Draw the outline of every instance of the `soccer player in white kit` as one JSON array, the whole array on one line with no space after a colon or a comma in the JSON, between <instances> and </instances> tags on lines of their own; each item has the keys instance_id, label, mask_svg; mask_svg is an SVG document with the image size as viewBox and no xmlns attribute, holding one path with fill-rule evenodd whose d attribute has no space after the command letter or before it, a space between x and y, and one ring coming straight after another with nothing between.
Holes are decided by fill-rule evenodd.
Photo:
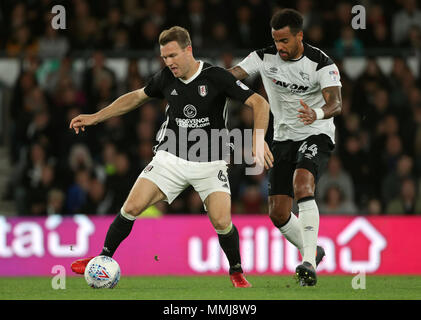
<instances>
[{"instance_id":1,"label":"soccer player in white kit","mask_svg":"<svg viewBox=\"0 0 421 320\"><path fill-rule=\"evenodd\" d=\"M304 261L296 268L296 274L302 286L314 286L317 281L315 268L324 256L324 249L316 245L319 226L319 211L314 197L316 182L327 163L335 143L335 126L332 118L341 113L341 84L338 68L324 52L303 42L303 18L298 11L291 9L283 9L274 14L270 23L274 45L251 53L236 66L229 70L237 79L242 80L249 76L260 73L268 98L274 121L274 134L272 148L274 159L273 167L269 171L269 215L273 223L289 241L298 248ZM299 218L291 213L294 196L299 209Z\"/></svg>"}]
</instances>

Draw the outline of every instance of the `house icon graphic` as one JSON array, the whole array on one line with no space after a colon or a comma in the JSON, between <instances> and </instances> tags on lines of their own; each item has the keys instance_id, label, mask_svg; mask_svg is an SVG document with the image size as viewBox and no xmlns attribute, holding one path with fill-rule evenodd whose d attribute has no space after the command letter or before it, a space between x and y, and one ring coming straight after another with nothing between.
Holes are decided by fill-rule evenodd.
<instances>
[{"instance_id":1,"label":"house icon graphic","mask_svg":"<svg viewBox=\"0 0 421 320\"><path fill-rule=\"evenodd\" d=\"M340 266L343 271L353 273L361 271L366 272L374 272L380 267L381 261L381 252L387 247L387 242L383 235L364 217L357 217L347 226L343 230L337 237L336 241L339 246L345 246L340 249L339 256L339 260ZM346 245L360 232L371 241L368 250L368 261L357 260L355 262L352 258L352 249Z\"/></svg>"}]
</instances>

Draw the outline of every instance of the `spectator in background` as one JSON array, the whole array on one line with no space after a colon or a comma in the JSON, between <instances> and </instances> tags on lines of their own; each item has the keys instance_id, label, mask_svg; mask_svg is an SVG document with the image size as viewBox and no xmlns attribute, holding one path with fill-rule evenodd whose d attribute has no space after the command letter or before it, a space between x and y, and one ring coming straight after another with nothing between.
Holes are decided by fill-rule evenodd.
<instances>
[{"instance_id":1,"label":"spectator in background","mask_svg":"<svg viewBox=\"0 0 421 320\"><path fill-rule=\"evenodd\" d=\"M44 87L49 95L52 97L54 104L62 106L63 102L63 97L65 89L73 89L74 93L73 101L67 101L64 105L76 105L81 108L85 107L86 102L86 98L84 93L79 86L81 86L79 73L75 70L72 57L65 56L58 62L58 66L51 67L51 71L45 76Z\"/></svg>"},{"instance_id":2,"label":"spectator in background","mask_svg":"<svg viewBox=\"0 0 421 320\"><path fill-rule=\"evenodd\" d=\"M393 41L396 46L399 46L403 44L408 44L409 36L409 30L413 25L417 26L421 28L421 11L417 8L417 4L416 0L402 0L403 9L393 15L393 20L392 31Z\"/></svg>"},{"instance_id":3,"label":"spectator in background","mask_svg":"<svg viewBox=\"0 0 421 320\"><path fill-rule=\"evenodd\" d=\"M314 1L310 0L298 0L296 3L296 9L302 14L303 18L303 28L305 35L309 31L311 26L316 25L322 24L322 20L319 14L314 6Z\"/></svg>"},{"instance_id":4,"label":"spectator in background","mask_svg":"<svg viewBox=\"0 0 421 320\"><path fill-rule=\"evenodd\" d=\"M158 26L152 20L148 18L149 19L142 20L141 25L138 29L133 30L132 41L132 47L141 50L154 50L158 49L156 42L156 38L158 37L160 30ZM140 28L140 34L138 33Z\"/></svg>"},{"instance_id":5,"label":"spectator in background","mask_svg":"<svg viewBox=\"0 0 421 320\"><path fill-rule=\"evenodd\" d=\"M253 29L257 36L254 44L254 48L264 48L273 43L270 31L270 26L267 24L261 22L264 21L270 21L274 8L272 3L270 1L260 0L247 0L242 2L247 4L250 8L252 13L252 23Z\"/></svg>"},{"instance_id":6,"label":"spectator in background","mask_svg":"<svg viewBox=\"0 0 421 320\"><path fill-rule=\"evenodd\" d=\"M390 48L390 37L388 29L386 25L384 24L379 24L381 23L374 25L372 31L371 39L368 45L371 47L379 49L385 49Z\"/></svg>"},{"instance_id":7,"label":"spectator in background","mask_svg":"<svg viewBox=\"0 0 421 320\"><path fill-rule=\"evenodd\" d=\"M367 129L372 130L371 134L381 133L382 129L378 127L382 125L382 120L391 110L389 99L389 94L387 90L383 88L379 88L374 91L372 97L372 101L366 107L366 111L364 115L364 122Z\"/></svg>"},{"instance_id":8,"label":"spectator in background","mask_svg":"<svg viewBox=\"0 0 421 320\"><path fill-rule=\"evenodd\" d=\"M147 1L147 7L149 12L148 15L152 22L157 26L159 30L162 30L168 27L167 18L168 15L166 1L162 0L149 0L151 1Z\"/></svg>"},{"instance_id":9,"label":"spectator in background","mask_svg":"<svg viewBox=\"0 0 421 320\"><path fill-rule=\"evenodd\" d=\"M421 106L414 108L414 114L415 130L413 144L414 148L415 166L417 175L420 176L421 172Z\"/></svg>"},{"instance_id":10,"label":"spectator in background","mask_svg":"<svg viewBox=\"0 0 421 320\"><path fill-rule=\"evenodd\" d=\"M57 188L55 181L55 175L54 168L50 165L46 165L41 168L41 175L39 180L36 185L32 185L28 190L27 199L29 210L29 214L38 216L47 214L48 198L48 194L50 189Z\"/></svg>"},{"instance_id":11,"label":"spectator in background","mask_svg":"<svg viewBox=\"0 0 421 320\"><path fill-rule=\"evenodd\" d=\"M367 160L368 154L362 147L362 140L360 135L349 135L344 142L344 148L341 148L340 156L344 169L349 173L353 180L355 196L355 201L360 205L364 203L367 199L365 197L376 193L376 188L372 186L375 181L371 180L369 164Z\"/></svg>"},{"instance_id":12,"label":"spectator in background","mask_svg":"<svg viewBox=\"0 0 421 320\"><path fill-rule=\"evenodd\" d=\"M327 46L333 47L335 43L341 36L341 34L344 28L351 26L352 16L352 7L350 3L346 1L341 1L338 3L334 3L336 6L332 15L332 19L327 20L324 26L324 30L326 34L326 38L328 41ZM329 11L332 12L331 8Z\"/></svg>"},{"instance_id":13,"label":"spectator in background","mask_svg":"<svg viewBox=\"0 0 421 320\"><path fill-rule=\"evenodd\" d=\"M122 6L122 21L131 28L135 25L136 21L137 21L141 20L147 16L149 12L148 11L146 7L140 5L138 0L123 0L122 2L121 0Z\"/></svg>"},{"instance_id":14,"label":"spectator in background","mask_svg":"<svg viewBox=\"0 0 421 320\"><path fill-rule=\"evenodd\" d=\"M204 4L203 0L189 0L187 10L187 16L181 20L181 26L185 27L189 32L191 36L191 40L195 47L199 49L203 47L205 41L209 34L207 31L210 24L206 15L205 10Z\"/></svg>"},{"instance_id":15,"label":"spectator in background","mask_svg":"<svg viewBox=\"0 0 421 320\"><path fill-rule=\"evenodd\" d=\"M134 157L136 160L137 165L138 163L138 168L137 172L139 172L144 169L147 165L152 159L154 155L153 150L154 143L151 141L143 141L139 143L138 143L136 147L136 149L134 153Z\"/></svg>"},{"instance_id":16,"label":"spectator in background","mask_svg":"<svg viewBox=\"0 0 421 320\"><path fill-rule=\"evenodd\" d=\"M122 117L113 117L103 122L101 133L100 140L113 142L113 143L121 148L126 148L129 146L129 142L127 139L127 133L125 129L124 121L123 121Z\"/></svg>"},{"instance_id":17,"label":"spectator in background","mask_svg":"<svg viewBox=\"0 0 421 320\"><path fill-rule=\"evenodd\" d=\"M70 147L68 155L66 156L67 162L66 170L62 170L65 171L61 173L61 180L62 178L67 186L74 182L77 172L82 170L86 170L89 175L94 169L94 164L92 156L86 144L79 143Z\"/></svg>"},{"instance_id":18,"label":"spectator in background","mask_svg":"<svg viewBox=\"0 0 421 320\"><path fill-rule=\"evenodd\" d=\"M421 214L421 198L417 196L416 184L415 184L414 180L410 178L405 178L402 183L399 196L391 200L387 203L386 212L388 214Z\"/></svg>"},{"instance_id":19,"label":"spectator in background","mask_svg":"<svg viewBox=\"0 0 421 320\"><path fill-rule=\"evenodd\" d=\"M11 31L17 28L18 27L29 24L28 14L27 13L28 11L26 6L23 1L16 3L11 12L10 17L5 17L6 19L9 18L9 31Z\"/></svg>"},{"instance_id":20,"label":"spectator in background","mask_svg":"<svg viewBox=\"0 0 421 320\"><path fill-rule=\"evenodd\" d=\"M111 209L112 201L112 197L108 191L108 194L105 185L97 178L92 178L90 181L89 188L87 193L87 197L86 201L82 207L81 212L88 214L92 214L103 215L109 213Z\"/></svg>"},{"instance_id":21,"label":"spectator in background","mask_svg":"<svg viewBox=\"0 0 421 320\"><path fill-rule=\"evenodd\" d=\"M364 53L364 47L362 41L356 37L354 29L350 26L346 26L341 29L341 33L339 38L335 41L334 45L335 49L335 56L340 59L345 56L362 56Z\"/></svg>"},{"instance_id":22,"label":"spectator in background","mask_svg":"<svg viewBox=\"0 0 421 320\"><path fill-rule=\"evenodd\" d=\"M45 29L44 34L40 37L39 42L38 56L42 59L49 58L60 58L64 57L70 48L69 42L67 38L59 34L58 30L54 29L51 24L51 21L47 21Z\"/></svg>"},{"instance_id":23,"label":"spectator in background","mask_svg":"<svg viewBox=\"0 0 421 320\"><path fill-rule=\"evenodd\" d=\"M102 29L103 40L102 47L104 49L111 49L113 45L112 44L116 45L116 40L118 37L119 32L124 31L128 32L128 26L124 23L120 9L116 6L112 6L108 11L107 18L104 24L103 22ZM129 42L129 39L126 40Z\"/></svg>"},{"instance_id":24,"label":"spectator in background","mask_svg":"<svg viewBox=\"0 0 421 320\"><path fill-rule=\"evenodd\" d=\"M413 159L406 155L402 155L398 161L396 170L391 172L383 179L382 186L382 197L383 203L386 203L392 199L399 195L402 183L406 179L413 178Z\"/></svg>"},{"instance_id":25,"label":"spectator in background","mask_svg":"<svg viewBox=\"0 0 421 320\"><path fill-rule=\"evenodd\" d=\"M328 190L330 186L335 185L339 187L342 191L344 195L345 200L353 202L354 200L354 187L353 182L350 176L347 172L343 170L340 158L336 155L332 155L328 163L327 169L321 176L318 182L316 190L317 190L316 198L321 202L325 197Z\"/></svg>"},{"instance_id":26,"label":"spectator in background","mask_svg":"<svg viewBox=\"0 0 421 320\"><path fill-rule=\"evenodd\" d=\"M64 192L59 189L54 189L54 188L50 190L49 189L47 196L47 215L62 214L64 214L65 202L65 196Z\"/></svg>"},{"instance_id":27,"label":"spectator in background","mask_svg":"<svg viewBox=\"0 0 421 320\"><path fill-rule=\"evenodd\" d=\"M384 213L383 210L382 204L380 200L376 198L373 198L369 200L367 205L366 207L365 214L370 215L381 215Z\"/></svg>"},{"instance_id":28,"label":"spectator in background","mask_svg":"<svg viewBox=\"0 0 421 320\"><path fill-rule=\"evenodd\" d=\"M209 37L204 41L204 47L209 50L215 50L215 48L225 51L232 51L234 48L231 40L229 36L229 32L226 26L222 21L219 21L214 23L211 29L211 33Z\"/></svg>"},{"instance_id":29,"label":"spectator in background","mask_svg":"<svg viewBox=\"0 0 421 320\"><path fill-rule=\"evenodd\" d=\"M89 4L86 0L77 0L73 1L72 0L74 16L70 21L68 31L70 36L72 49L79 50L85 50L94 49L99 48L102 40L102 33L100 29L99 24L96 18L91 15Z\"/></svg>"},{"instance_id":30,"label":"spectator in background","mask_svg":"<svg viewBox=\"0 0 421 320\"><path fill-rule=\"evenodd\" d=\"M305 41L309 44L313 46L320 47L324 47L325 45L325 41L324 32L323 28L321 24L312 24L308 29L305 35Z\"/></svg>"},{"instance_id":31,"label":"spectator in background","mask_svg":"<svg viewBox=\"0 0 421 320\"><path fill-rule=\"evenodd\" d=\"M101 153L97 161L98 163L95 169L95 173L97 177L100 181L105 182L111 176L116 173L115 161L117 153L117 148L115 144L109 141L105 141L102 146Z\"/></svg>"},{"instance_id":32,"label":"spectator in background","mask_svg":"<svg viewBox=\"0 0 421 320\"><path fill-rule=\"evenodd\" d=\"M235 18L236 16L236 24L233 30L235 35L234 38L236 41L236 48L247 49L253 47L255 42L256 36L255 30L252 25L252 13L250 8L246 5L242 5L237 8Z\"/></svg>"},{"instance_id":33,"label":"spectator in background","mask_svg":"<svg viewBox=\"0 0 421 320\"><path fill-rule=\"evenodd\" d=\"M343 214L352 215L357 214L358 210L355 204L351 201L346 199L345 195L343 191L339 186L335 185L331 185L326 191L324 199L320 206L320 212L322 215L335 214Z\"/></svg>"},{"instance_id":34,"label":"spectator in background","mask_svg":"<svg viewBox=\"0 0 421 320\"><path fill-rule=\"evenodd\" d=\"M65 210L67 214L75 214L82 213L83 208L87 202L87 197L90 187L90 181L91 179L89 170L85 168L80 168L75 171L74 181L67 190L66 198L66 206Z\"/></svg>"},{"instance_id":35,"label":"spectator in background","mask_svg":"<svg viewBox=\"0 0 421 320\"><path fill-rule=\"evenodd\" d=\"M16 57L23 56L28 54L33 55L37 54L39 46L37 39L35 39L31 33L31 31L27 25L20 25L13 30L11 37L6 44L6 52L9 57Z\"/></svg>"},{"instance_id":36,"label":"spectator in background","mask_svg":"<svg viewBox=\"0 0 421 320\"><path fill-rule=\"evenodd\" d=\"M130 38L129 33L126 28L120 28L116 31L112 44L112 48L110 48L116 52L121 52L123 53L131 49L130 46Z\"/></svg>"},{"instance_id":37,"label":"spectator in background","mask_svg":"<svg viewBox=\"0 0 421 320\"><path fill-rule=\"evenodd\" d=\"M383 154L383 160L384 166L386 170L385 172L390 172L397 169L397 165L398 160L401 156L403 151L402 148L402 142L400 137L396 134L392 134L387 137L386 144L386 149Z\"/></svg>"},{"instance_id":38,"label":"spectator in background","mask_svg":"<svg viewBox=\"0 0 421 320\"><path fill-rule=\"evenodd\" d=\"M85 71L83 77L83 87L86 93L89 108L85 111L88 113L97 111L96 106L97 106L106 99L113 99L116 94L116 90L117 86L115 73L110 68L105 65L105 55L100 51L95 51L92 56L91 64Z\"/></svg>"},{"instance_id":39,"label":"spectator in background","mask_svg":"<svg viewBox=\"0 0 421 320\"><path fill-rule=\"evenodd\" d=\"M395 57L393 61L392 71L390 75L389 79L391 86L390 85L391 99L391 103L395 106L406 106L408 103L408 98L406 92L405 83L408 80L405 80L411 72L405 60L401 57Z\"/></svg>"},{"instance_id":40,"label":"spectator in background","mask_svg":"<svg viewBox=\"0 0 421 320\"><path fill-rule=\"evenodd\" d=\"M112 194L112 200L111 204L109 208L110 212L119 211L131 189L134 181L135 181L137 176L134 172L133 167L127 154L122 152L118 152L115 156L114 164L115 168L115 174L108 176L106 183L106 187Z\"/></svg>"},{"instance_id":41,"label":"spectator in background","mask_svg":"<svg viewBox=\"0 0 421 320\"><path fill-rule=\"evenodd\" d=\"M352 96L352 104L351 109L359 115L363 121L363 127L371 127L371 125L367 119L367 104L372 104L374 100L374 95L378 89L382 88L389 89L389 80L381 70L375 58L368 58L367 63L365 69L361 75L355 80L355 85L353 89Z\"/></svg>"},{"instance_id":42,"label":"spectator in background","mask_svg":"<svg viewBox=\"0 0 421 320\"><path fill-rule=\"evenodd\" d=\"M368 34L366 38L366 45L375 48L390 48L391 46L389 33L388 26L389 25L382 6L380 3L374 3L369 6L367 14L367 26L366 26Z\"/></svg>"}]
</instances>

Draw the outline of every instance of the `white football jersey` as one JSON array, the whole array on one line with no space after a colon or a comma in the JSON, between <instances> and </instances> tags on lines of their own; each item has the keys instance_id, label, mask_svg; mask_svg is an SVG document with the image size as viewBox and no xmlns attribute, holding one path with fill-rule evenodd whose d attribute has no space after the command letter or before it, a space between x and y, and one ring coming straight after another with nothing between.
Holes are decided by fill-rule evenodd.
<instances>
[{"instance_id":1,"label":"white football jersey","mask_svg":"<svg viewBox=\"0 0 421 320\"><path fill-rule=\"evenodd\" d=\"M300 59L288 61L282 60L278 53L275 45L262 49L254 51L238 64L250 76L259 72L263 82L274 118L274 140L281 141L289 140L298 141L303 140L311 135L327 134L335 144L335 129L333 118L314 121L311 125L304 125L298 117L298 109L302 108L300 98L312 109L320 108L326 103L321 90L327 87L336 86L342 86L338 69L331 59L321 50L304 43L304 52Z\"/></svg>"}]
</instances>

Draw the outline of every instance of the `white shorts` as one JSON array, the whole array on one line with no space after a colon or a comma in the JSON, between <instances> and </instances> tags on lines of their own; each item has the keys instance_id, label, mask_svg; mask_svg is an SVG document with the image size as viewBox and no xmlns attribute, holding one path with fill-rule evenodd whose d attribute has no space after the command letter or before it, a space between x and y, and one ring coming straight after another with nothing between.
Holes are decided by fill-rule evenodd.
<instances>
[{"instance_id":1,"label":"white shorts","mask_svg":"<svg viewBox=\"0 0 421 320\"><path fill-rule=\"evenodd\" d=\"M227 162L223 160L208 162L194 162L185 160L165 151L159 150L149 164L143 170L139 177L148 179L156 184L166 196L169 204L173 202L178 195L190 185L197 191L203 203L208 195L218 191L230 194L230 189L227 171Z\"/></svg>"}]
</instances>

